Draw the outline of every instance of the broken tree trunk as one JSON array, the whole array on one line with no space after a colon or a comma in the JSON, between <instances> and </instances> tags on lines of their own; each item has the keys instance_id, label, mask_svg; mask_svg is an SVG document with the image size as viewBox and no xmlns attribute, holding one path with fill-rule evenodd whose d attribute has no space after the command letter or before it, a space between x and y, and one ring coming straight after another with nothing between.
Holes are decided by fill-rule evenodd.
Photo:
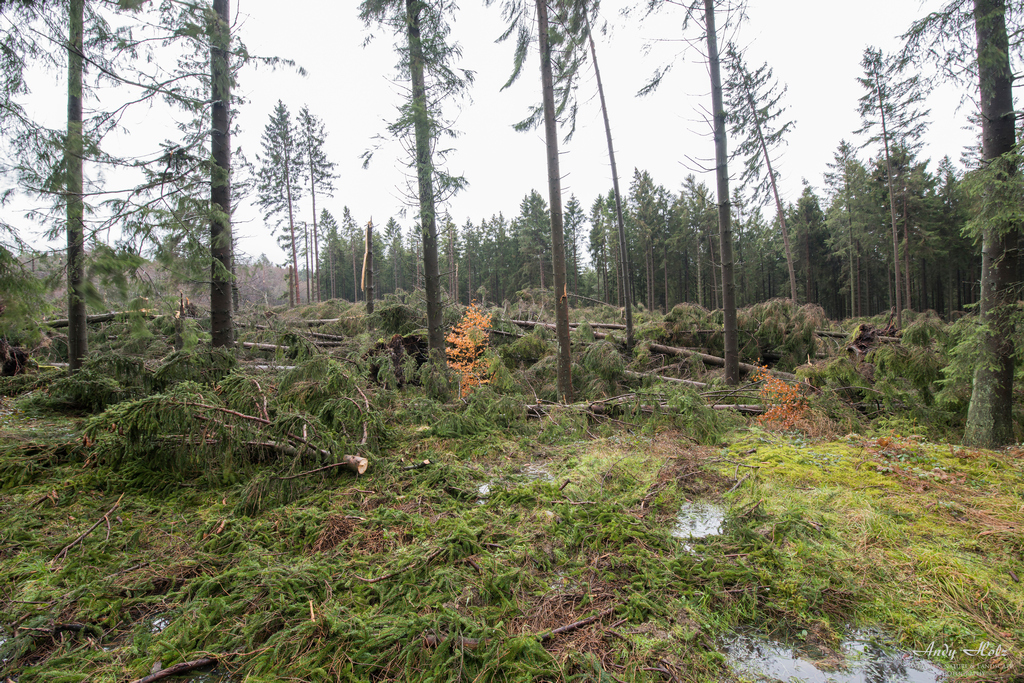
<instances>
[{"instance_id":1,"label":"broken tree trunk","mask_svg":"<svg viewBox=\"0 0 1024 683\"><path fill-rule=\"evenodd\" d=\"M554 324L537 321L530 321L512 320L511 322L522 327L541 327L547 329L554 330L557 328ZM608 334L594 331L593 334L596 339L604 339L608 337Z\"/></svg>"},{"instance_id":2,"label":"broken tree trunk","mask_svg":"<svg viewBox=\"0 0 1024 683\"><path fill-rule=\"evenodd\" d=\"M656 372L646 372L642 373L627 370L623 373L625 377L633 379L642 379L646 377L652 377L665 382L682 384L696 388L706 388L709 384L701 382L664 376Z\"/></svg>"},{"instance_id":3,"label":"broken tree trunk","mask_svg":"<svg viewBox=\"0 0 1024 683\"><path fill-rule=\"evenodd\" d=\"M286 351L290 348L286 346L262 343L244 342L241 345L245 348L249 348L267 351L275 351L279 350Z\"/></svg>"},{"instance_id":4,"label":"broken tree trunk","mask_svg":"<svg viewBox=\"0 0 1024 683\"><path fill-rule=\"evenodd\" d=\"M127 316L132 314L143 315L147 318L154 318L155 316L151 314L134 311L123 311L119 312L110 312L102 314L87 316L86 323L93 323L104 322L113 320L119 316ZM43 324L53 328L69 327L69 319L56 319L58 320L43 321Z\"/></svg>"},{"instance_id":5,"label":"broken tree trunk","mask_svg":"<svg viewBox=\"0 0 1024 683\"><path fill-rule=\"evenodd\" d=\"M712 365L718 367L725 367L725 360L722 358L695 351L652 343L650 346L651 351L671 355L698 358L707 365ZM741 373L748 374L758 371L758 366L745 363L739 363L739 369ZM782 379L795 380L795 374L772 370L767 370L772 374Z\"/></svg>"},{"instance_id":6,"label":"broken tree trunk","mask_svg":"<svg viewBox=\"0 0 1024 683\"><path fill-rule=\"evenodd\" d=\"M219 661L215 658L208 657L180 663L165 669L156 672L134 681L133 683L151 683L158 680L215 664Z\"/></svg>"}]
</instances>

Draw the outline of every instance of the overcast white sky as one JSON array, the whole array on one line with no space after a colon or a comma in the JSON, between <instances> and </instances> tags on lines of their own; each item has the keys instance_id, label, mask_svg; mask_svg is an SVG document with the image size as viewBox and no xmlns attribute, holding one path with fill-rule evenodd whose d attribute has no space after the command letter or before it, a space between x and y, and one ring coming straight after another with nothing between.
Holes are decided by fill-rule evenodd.
<instances>
[{"instance_id":1,"label":"overcast white sky","mask_svg":"<svg viewBox=\"0 0 1024 683\"><path fill-rule=\"evenodd\" d=\"M303 104L324 121L328 132L327 153L338 165L335 197L317 199L339 219L346 205L360 224L372 217L378 226L394 215L408 232L414 215L398 216L406 201L405 160L399 145L391 144L378 151L369 169L363 170L360 157L393 116L404 87L395 83L393 37L374 28L377 39L363 48L368 31L358 19L356 2L233 0L241 25L240 36L252 53L292 58L309 72L305 78L288 69L245 71L238 90L248 100L237 120L243 132L232 141L252 160L259 151L260 135L278 98L296 115ZM916 19L941 6L942 2L910 0L749 0L748 19L736 35L752 68L769 61L778 80L790 88L784 99L796 124L779 164L786 201L796 201L803 177L820 189L821 176L841 139L851 139L860 122L855 108L863 90L857 81L863 49L870 44L891 52L899 46L898 36ZM681 42L682 13L673 6L645 22L619 15L627 0L604 0L603 12L611 31L597 43L623 190L627 191L634 167L649 171L657 183L677 192L686 174L697 169L687 159L709 159L714 148L701 110L710 107L709 82L702 55ZM539 97L539 65L534 51L520 80L507 91L499 91L511 71L512 43L494 44L503 27L498 4L486 9L482 0L463 0L452 36L464 48L460 66L477 71L470 101L454 116L462 136L454 142L448 170L466 177L470 186L444 206L458 225L503 213L513 218L524 195L535 188L547 197L543 132L516 133L511 127ZM581 81L578 132L570 145L562 147L561 164L565 201L574 193L587 211L594 198L612 186L593 71L588 67ZM945 154L956 160L973 135L963 128L972 109L956 109L961 95L947 88L931 97L931 125L923 155L937 161ZM285 260L254 206L245 206L234 218L242 252L254 257L265 252L275 263ZM671 62L675 66L656 93L641 100L634 95L656 69ZM142 123L123 140L135 146L143 129ZM309 221L311 211L305 198L299 216ZM148 126L159 113L155 110L144 115Z\"/></svg>"}]
</instances>

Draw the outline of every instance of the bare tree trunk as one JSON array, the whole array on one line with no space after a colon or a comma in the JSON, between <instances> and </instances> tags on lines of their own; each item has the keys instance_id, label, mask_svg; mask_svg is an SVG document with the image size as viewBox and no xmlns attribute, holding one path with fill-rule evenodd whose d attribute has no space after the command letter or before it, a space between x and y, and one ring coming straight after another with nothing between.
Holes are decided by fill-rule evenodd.
<instances>
[{"instance_id":1,"label":"bare tree trunk","mask_svg":"<svg viewBox=\"0 0 1024 683\"><path fill-rule=\"evenodd\" d=\"M752 98L752 94L747 92L747 100L752 112L756 132L765 162L776 206L784 243L790 282L791 298L795 304L798 300L794 264L783 205L781 201L769 153L762 133L760 119L758 115L758 110Z\"/></svg>"},{"instance_id":2,"label":"bare tree trunk","mask_svg":"<svg viewBox=\"0 0 1024 683\"><path fill-rule=\"evenodd\" d=\"M433 168L431 150L430 125L424 75L425 64L420 29L420 10L423 0L405 0L412 86L416 157L425 282L429 350L441 358L445 358L445 348L437 242L435 200L433 188Z\"/></svg>"},{"instance_id":3,"label":"bare tree trunk","mask_svg":"<svg viewBox=\"0 0 1024 683\"><path fill-rule=\"evenodd\" d=\"M883 137L887 174L892 230L895 284L894 290L897 328L902 328L902 313L903 305L901 289L901 280L895 199L893 184L888 132L883 99L880 87L878 83L878 77L876 73L876 89L879 105L879 112Z\"/></svg>"},{"instance_id":4,"label":"bare tree trunk","mask_svg":"<svg viewBox=\"0 0 1024 683\"><path fill-rule=\"evenodd\" d=\"M310 185L312 205L313 243L314 281L314 291L317 302L322 301L321 286L319 264L320 264L318 246L318 233L316 203L315 180L314 167L312 155L310 155Z\"/></svg>"},{"instance_id":5,"label":"bare tree trunk","mask_svg":"<svg viewBox=\"0 0 1024 683\"><path fill-rule=\"evenodd\" d=\"M231 74L228 56L230 52L230 0L214 0L216 19L214 34L211 38L211 65L212 115L211 150L214 163L211 172L211 207L212 211L211 230L211 342L214 347L229 347L233 345L231 291L234 280L233 273L230 172L231 168L230 123Z\"/></svg>"},{"instance_id":6,"label":"bare tree trunk","mask_svg":"<svg viewBox=\"0 0 1024 683\"><path fill-rule=\"evenodd\" d=\"M724 323L724 340L725 380L727 384L736 385L739 381L738 335L732 248L730 199L727 164L728 160L725 119L714 13L714 0L705 0L705 18L708 48L708 53L712 90L719 223Z\"/></svg>"},{"instance_id":7,"label":"bare tree trunk","mask_svg":"<svg viewBox=\"0 0 1024 683\"><path fill-rule=\"evenodd\" d=\"M619 245L621 282L620 288L622 297L621 301L625 301L625 323L627 327L626 339L627 349L632 349L634 342L632 311L632 296L628 275L628 251L626 247L625 232L615 155L605 97L596 53L596 49L589 24L589 20L584 12L585 18L588 22L587 27L588 40L594 67L606 136L612 177Z\"/></svg>"},{"instance_id":8,"label":"bare tree trunk","mask_svg":"<svg viewBox=\"0 0 1024 683\"><path fill-rule=\"evenodd\" d=\"M568 318L568 301L563 234L563 207L562 203L558 151L557 124L555 116L554 90L548 29L547 0L536 0L541 69L548 180L556 319L556 335L558 342L557 382L559 398L566 404L573 402L573 390L571 376L571 354Z\"/></svg>"},{"instance_id":9,"label":"bare tree trunk","mask_svg":"<svg viewBox=\"0 0 1024 683\"><path fill-rule=\"evenodd\" d=\"M74 371L80 368L88 351L85 293L84 205L83 196L83 162L84 152L82 99L83 93L84 46L84 16L85 0L71 0L69 10L67 117L67 139L64 154L67 175L66 191L68 282L68 320L69 369Z\"/></svg>"},{"instance_id":10,"label":"bare tree trunk","mask_svg":"<svg viewBox=\"0 0 1024 683\"><path fill-rule=\"evenodd\" d=\"M366 299L366 315L373 315L374 307L373 262L373 238L372 233L373 227L372 218L367 224L366 229L362 284Z\"/></svg>"}]
</instances>

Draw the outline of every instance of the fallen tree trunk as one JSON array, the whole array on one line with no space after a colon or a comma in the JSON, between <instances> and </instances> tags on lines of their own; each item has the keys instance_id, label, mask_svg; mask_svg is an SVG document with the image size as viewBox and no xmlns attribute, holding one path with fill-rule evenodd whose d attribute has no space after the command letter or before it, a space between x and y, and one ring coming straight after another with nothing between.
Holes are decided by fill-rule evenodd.
<instances>
[{"instance_id":1,"label":"fallen tree trunk","mask_svg":"<svg viewBox=\"0 0 1024 683\"><path fill-rule=\"evenodd\" d=\"M142 313L138 311L123 311L119 312L111 312L87 316L86 323L96 323L109 321L113 320L119 316L127 316L133 314L139 315L140 314L149 319L155 318L155 315L147 313ZM56 319L58 320L43 321L43 324L53 328L69 327L69 319Z\"/></svg>"},{"instance_id":2,"label":"fallen tree trunk","mask_svg":"<svg viewBox=\"0 0 1024 683\"><path fill-rule=\"evenodd\" d=\"M344 455L341 462L331 464L312 470L306 471L291 475L272 477L278 480L288 480L340 467L347 468L360 475L365 473L369 463L368 459L355 455ZM256 448L265 448L292 457L296 457L301 453L293 446L272 441L264 441L262 442L247 442L245 445ZM315 449L324 457L333 457L331 453L322 449Z\"/></svg>"},{"instance_id":3,"label":"fallen tree trunk","mask_svg":"<svg viewBox=\"0 0 1024 683\"><path fill-rule=\"evenodd\" d=\"M707 365L712 365L718 367L724 367L726 361L722 358L695 351L653 343L649 346L652 351L669 355L689 357L694 357L699 359ZM758 371L758 366L745 363L739 363L739 369L741 373L749 374ZM780 378L790 380L795 380L796 376L792 373L788 373L772 370L767 370L772 374Z\"/></svg>"},{"instance_id":4,"label":"fallen tree trunk","mask_svg":"<svg viewBox=\"0 0 1024 683\"><path fill-rule=\"evenodd\" d=\"M166 668L136 680L132 683L150 683L164 678L207 666L214 665L219 661L215 658L208 657L190 661L182 662L173 666Z\"/></svg>"},{"instance_id":5,"label":"fallen tree trunk","mask_svg":"<svg viewBox=\"0 0 1024 683\"><path fill-rule=\"evenodd\" d=\"M709 384L701 382L664 376L656 372L647 372L641 373L627 370L623 373L625 377L633 379L642 379L646 377L653 377L666 382L682 384L696 388L706 388Z\"/></svg>"},{"instance_id":6,"label":"fallen tree trunk","mask_svg":"<svg viewBox=\"0 0 1024 683\"><path fill-rule=\"evenodd\" d=\"M285 351L289 350L289 346L276 345L272 344L248 342L244 342L240 345L245 348L249 348L268 351L276 351L278 350Z\"/></svg>"},{"instance_id":7,"label":"fallen tree trunk","mask_svg":"<svg viewBox=\"0 0 1024 683\"><path fill-rule=\"evenodd\" d=\"M545 404L527 404L525 408L528 417L542 417L547 415L552 408L579 410L597 416L607 416L609 412L609 406L603 403L580 403L567 405ZM755 404L714 404L707 407L714 410L735 410L739 412L750 414L761 414L767 411L763 405ZM629 408L634 408L644 413L653 413L657 411L670 411L671 407L666 403L658 403L634 405L629 403Z\"/></svg>"},{"instance_id":8,"label":"fallen tree trunk","mask_svg":"<svg viewBox=\"0 0 1024 683\"><path fill-rule=\"evenodd\" d=\"M557 327L553 324L536 321L531 321L511 320L510 322L523 327L541 327L546 329L555 330ZM607 338L607 333L593 332L595 338L600 339ZM570 324L570 327L577 326L578 328L578 324Z\"/></svg>"}]
</instances>

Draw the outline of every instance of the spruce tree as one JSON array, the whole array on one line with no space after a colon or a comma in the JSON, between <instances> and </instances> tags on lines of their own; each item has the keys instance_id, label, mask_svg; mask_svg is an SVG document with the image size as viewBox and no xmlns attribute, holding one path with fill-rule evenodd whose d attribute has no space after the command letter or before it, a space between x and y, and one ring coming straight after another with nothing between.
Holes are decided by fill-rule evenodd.
<instances>
[{"instance_id":1,"label":"spruce tree","mask_svg":"<svg viewBox=\"0 0 1024 683\"><path fill-rule=\"evenodd\" d=\"M798 301L794 261L784 211L777 184L777 172L771 156L794 125L793 121L775 123L786 109L779 104L787 89L779 91L771 69L766 63L754 71L750 71L736 47L731 43L727 48L725 61L729 76L726 87L728 106L728 117L733 135L740 140L734 153L745 159L745 166L741 181L752 186L755 200L760 199L770 191L773 196L784 242L790 282L790 296L794 303Z\"/></svg>"},{"instance_id":2,"label":"spruce tree","mask_svg":"<svg viewBox=\"0 0 1024 683\"><path fill-rule=\"evenodd\" d=\"M320 288L319 260L319 249L320 239L317 221L317 200L318 192L327 196L333 196L336 164L328 160L324 148L326 141L326 129L322 120L310 113L307 106L303 106L298 115L298 142L305 159L303 178L309 190L312 207L312 257L316 272L314 281L316 285L315 297L318 301L322 300Z\"/></svg>"},{"instance_id":3,"label":"spruce tree","mask_svg":"<svg viewBox=\"0 0 1024 683\"><path fill-rule=\"evenodd\" d=\"M866 90L860 101L858 110L861 115L863 126L856 132L870 135L864 145L882 142L887 176L893 247L893 265L895 277L896 328L902 328L902 311L904 307L901 273L897 213L892 159L895 145L900 145L910 148L915 145L923 133L925 125L923 118L929 113L920 109L924 95L920 79L917 75L901 79L899 61L885 55L875 47L867 47L861 62L865 75L857 79Z\"/></svg>"},{"instance_id":4,"label":"spruce tree","mask_svg":"<svg viewBox=\"0 0 1024 683\"><path fill-rule=\"evenodd\" d=\"M304 164L303 152L298 140L298 132L293 124L287 107L279 100L261 137L262 155L257 155L257 203L263 210L264 220L273 222L271 231L276 233L283 226L288 227L284 237L284 243L290 251L292 260L292 273L291 281L295 305L301 305L301 300L298 275L298 245L295 213L296 203L301 199Z\"/></svg>"},{"instance_id":5,"label":"spruce tree","mask_svg":"<svg viewBox=\"0 0 1024 683\"><path fill-rule=\"evenodd\" d=\"M976 364L964 441L972 447L1001 447L1015 442L1013 415L1015 359L1019 352L1013 345L1013 317L1020 284L1017 278L1018 245L1021 232L1020 199L1022 179L1020 151L1015 148L1017 137L1013 90L1015 76L1011 61L1020 59L1024 50L1024 9L1017 3L994 0L955 0L915 23L905 35L904 62L933 61L944 77L971 88L977 95L981 118L981 152L977 168L965 182L973 205L969 230L982 241L980 358Z\"/></svg>"},{"instance_id":6,"label":"spruce tree","mask_svg":"<svg viewBox=\"0 0 1024 683\"><path fill-rule=\"evenodd\" d=\"M409 165L415 171L425 282L429 349L436 358L443 359L445 354L445 340L437 239L438 202L463 188L466 183L465 178L448 174L443 168L444 150L436 150L436 141L443 134L452 133L451 124L443 118L441 108L446 101L463 95L473 78L473 72L455 69L453 62L461 55L460 47L448 42L450 31L449 22L456 8L453 4L427 2L423 0L365 0L359 5L360 16L367 25L375 24L391 29L399 39L396 48L400 56L399 69L411 82L410 96L400 109L399 117L389 127L389 132L397 138L411 140L412 158Z\"/></svg>"}]
</instances>

